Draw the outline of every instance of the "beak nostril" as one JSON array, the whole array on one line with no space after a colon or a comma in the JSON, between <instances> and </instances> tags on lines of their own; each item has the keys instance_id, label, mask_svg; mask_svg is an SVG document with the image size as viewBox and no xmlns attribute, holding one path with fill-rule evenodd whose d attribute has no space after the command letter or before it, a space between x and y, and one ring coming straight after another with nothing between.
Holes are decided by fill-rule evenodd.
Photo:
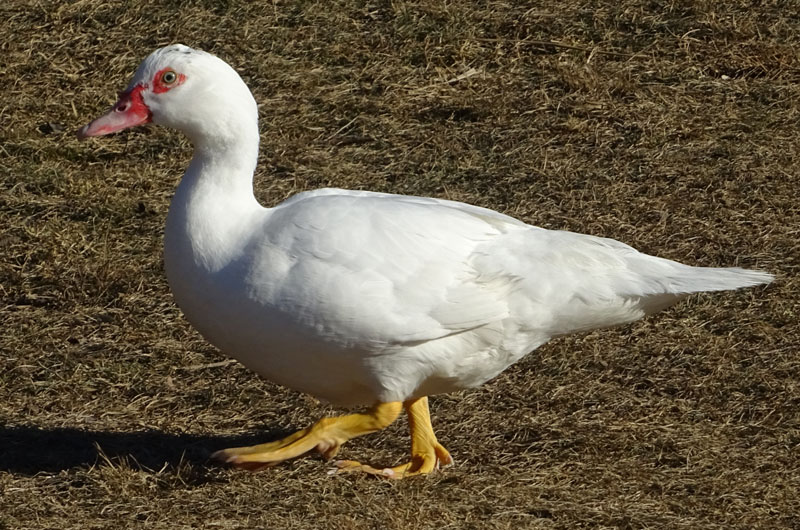
<instances>
[{"instance_id":1,"label":"beak nostril","mask_svg":"<svg viewBox=\"0 0 800 530\"><path fill-rule=\"evenodd\" d=\"M116 110L119 112L122 112L126 110L127 106L127 105L123 103L124 104L119 105Z\"/></svg>"}]
</instances>

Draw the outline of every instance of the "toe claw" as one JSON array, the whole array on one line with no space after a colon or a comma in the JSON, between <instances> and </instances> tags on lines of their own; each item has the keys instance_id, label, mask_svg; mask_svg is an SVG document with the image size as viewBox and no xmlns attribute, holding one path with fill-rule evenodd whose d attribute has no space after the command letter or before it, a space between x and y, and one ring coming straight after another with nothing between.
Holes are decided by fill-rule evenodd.
<instances>
[{"instance_id":1,"label":"toe claw","mask_svg":"<svg viewBox=\"0 0 800 530\"><path fill-rule=\"evenodd\" d=\"M209 458L216 461L224 463L230 463L233 456L228 454L224 448L223 450L219 450L212 453Z\"/></svg>"}]
</instances>

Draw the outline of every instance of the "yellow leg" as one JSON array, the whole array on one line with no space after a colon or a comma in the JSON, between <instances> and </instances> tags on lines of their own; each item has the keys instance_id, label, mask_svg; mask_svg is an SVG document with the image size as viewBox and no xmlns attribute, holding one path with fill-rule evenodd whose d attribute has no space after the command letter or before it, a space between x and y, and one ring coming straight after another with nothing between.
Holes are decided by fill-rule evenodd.
<instances>
[{"instance_id":1,"label":"yellow leg","mask_svg":"<svg viewBox=\"0 0 800 530\"><path fill-rule=\"evenodd\" d=\"M408 415L411 438L411 459L408 463L390 468L379 469L353 461L336 461L337 471L341 472L360 471L368 473L397 479L410 476L430 473L441 465L452 465L453 460L449 453L437 440L432 428L427 397L417 399L403 403Z\"/></svg>"},{"instance_id":2,"label":"yellow leg","mask_svg":"<svg viewBox=\"0 0 800 530\"><path fill-rule=\"evenodd\" d=\"M366 413L345 415L341 417L323 418L310 427L299 431L283 439L273 442L253 446L223 449L212 454L212 458L239 467L252 470L263 468L301 455L315 448L327 459L334 456L342 444L352 438L380 430L392 423L402 411L401 402L378 403Z\"/></svg>"}]
</instances>

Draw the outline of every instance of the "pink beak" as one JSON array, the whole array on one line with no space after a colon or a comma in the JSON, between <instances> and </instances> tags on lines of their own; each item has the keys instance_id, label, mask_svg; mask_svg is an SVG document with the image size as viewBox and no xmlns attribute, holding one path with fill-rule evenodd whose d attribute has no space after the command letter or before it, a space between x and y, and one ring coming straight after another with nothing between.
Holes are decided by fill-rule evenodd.
<instances>
[{"instance_id":1,"label":"pink beak","mask_svg":"<svg viewBox=\"0 0 800 530\"><path fill-rule=\"evenodd\" d=\"M151 122L152 118L152 113L143 100L142 93L144 86L140 84L121 94L117 102L108 112L77 131L77 137L82 140L88 137L104 135L119 131L134 126Z\"/></svg>"}]
</instances>

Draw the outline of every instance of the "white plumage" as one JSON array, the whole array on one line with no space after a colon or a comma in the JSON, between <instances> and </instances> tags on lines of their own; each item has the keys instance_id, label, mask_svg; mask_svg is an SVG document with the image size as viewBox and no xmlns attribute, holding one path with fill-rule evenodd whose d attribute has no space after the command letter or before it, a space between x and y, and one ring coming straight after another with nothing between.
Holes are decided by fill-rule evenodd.
<instances>
[{"instance_id":1,"label":"white plumage","mask_svg":"<svg viewBox=\"0 0 800 530\"><path fill-rule=\"evenodd\" d=\"M626 323L671 305L689 293L746 287L772 281L768 273L732 268L698 268L647 255L614 240L534 227L494 211L451 201L329 188L301 193L273 208L264 208L253 198L252 181L258 150L257 107L249 91L233 69L212 55L177 45L157 50L141 64L124 98L108 114L83 128L81 136L105 134L143 121L118 121L140 101L152 121L182 130L195 143L195 154L170 206L165 239L165 268L176 300L190 322L213 344L270 380L343 406L398 402L412 403L428 395L481 385L554 336ZM160 91L166 70L182 77ZM237 463L235 455L225 454L226 459Z\"/></svg>"}]
</instances>

